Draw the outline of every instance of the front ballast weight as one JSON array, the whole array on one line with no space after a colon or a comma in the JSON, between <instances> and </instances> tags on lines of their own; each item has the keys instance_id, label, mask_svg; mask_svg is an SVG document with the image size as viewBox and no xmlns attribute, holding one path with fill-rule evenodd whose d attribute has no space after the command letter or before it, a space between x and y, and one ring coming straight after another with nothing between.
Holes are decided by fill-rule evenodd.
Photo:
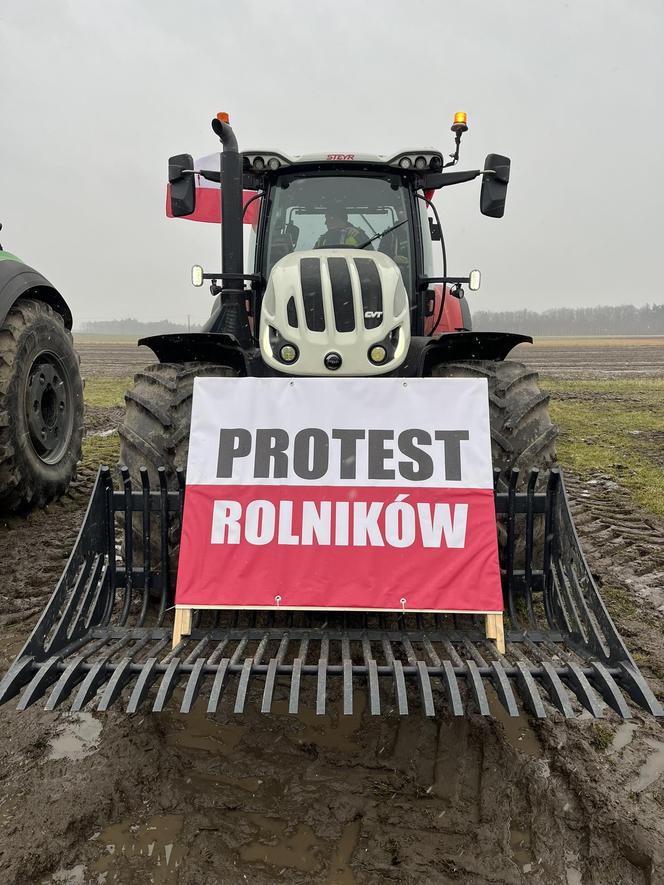
<instances>
[{"instance_id":1,"label":"front ballast weight","mask_svg":"<svg viewBox=\"0 0 664 885\"><path fill-rule=\"evenodd\" d=\"M521 486L516 469L509 476L506 490L495 489L505 613L509 621L504 655L486 635L483 616L364 613L225 610L194 613L188 633L171 649L175 576L171 552L177 538L183 508L184 476L179 472L175 489L169 488L165 469L160 467L158 488L152 488L145 468L141 470L141 488L133 488L127 470L122 468L120 487L115 489L109 468L100 469L78 539L54 593L28 641L0 683L0 704L17 697L19 711L45 699L45 709L106 710L116 705L130 713L171 708L187 713L198 701L209 713L286 710L295 715L305 704L321 715L333 709L352 715L355 689L362 686L368 695L368 709L373 716L396 709L403 716L419 707L426 716L490 715L499 702L511 717L526 713L542 719L553 712L570 719L585 711L602 718L610 707L622 718L631 718L634 705L659 718L664 712L627 650L599 594L580 547L560 471L551 470L543 491L535 470Z\"/></svg>"}]
</instances>

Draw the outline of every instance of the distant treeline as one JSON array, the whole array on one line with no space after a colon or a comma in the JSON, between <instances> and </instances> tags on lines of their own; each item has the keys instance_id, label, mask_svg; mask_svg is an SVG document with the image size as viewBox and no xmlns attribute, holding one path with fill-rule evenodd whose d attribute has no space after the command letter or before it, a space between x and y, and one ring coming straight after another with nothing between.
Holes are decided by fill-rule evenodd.
<instances>
[{"instance_id":1,"label":"distant treeline","mask_svg":"<svg viewBox=\"0 0 664 885\"><path fill-rule=\"evenodd\" d=\"M77 331L96 335L133 336L139 337L162 334L192 331L200 331L201 325L192 324L179 324L166 320L150 322L145 322L130 318L125 319L104 321L92 321L82 322Z\"/></svg>"},{"instance_id":2,"label":"distant treeline","mask_svg":"<svg viewBox=\"0 0 664 885\"><path fill-rule=\"evenodd\" d=\"M480 311L473 313L473 329L480 331L508 331L539 336L594 335L631 335L664 334L664 304L639 306L629 305L568 308L552 308L542 312L537 312L525 309L520 311Z\"/></svg>"}]
</instances>

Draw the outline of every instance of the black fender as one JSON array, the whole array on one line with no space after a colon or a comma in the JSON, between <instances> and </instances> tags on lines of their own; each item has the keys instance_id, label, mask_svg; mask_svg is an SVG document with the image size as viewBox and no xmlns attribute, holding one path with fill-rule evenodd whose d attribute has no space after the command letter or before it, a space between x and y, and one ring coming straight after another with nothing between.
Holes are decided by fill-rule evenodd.
<instances>
[{"instance_id":1,"label":"black fender","mask_svg":"<svg viewBox=\"0 0 664 885\"><path fill-rule=\"evenodd\" d=\"M503 361L514 347L522 343L532 343L532 337L514 333L490 332L461 331L445 333L436 338L412 337L407 357L396 374L400 376L413 377L430 376L432 367L441 363L462 360L490 360Z\"/></svg>"},{"instance_id":2,"label":"black fender","mask_svg":"<svg viewBox=\"0 0 664 885\"><path fill-rule=\"evenodd\" d=\"M58 290L41 274L20 261L12 259L0 260L0 325L3 324L9 311L15 302L22 296L27 296L35 298L48 304L62 316L67 329L71 330L73 322L71 310Z\"/></svg>"},{"instance_id":3,"label":"black fender","mask_svg":"<svg viewBox=\"0 0 664 885\"><path fill-rule=\"evenodd\" d=\"M257 374L251 369L254 361L253 354L244 350L234 336L224 333L197 332L193 333L175 333L151 336L139 340L137 344L151 348L158 360L163 363L208 362L219 363L230 366L243 375Z\"/></svg>"}]
</instances>

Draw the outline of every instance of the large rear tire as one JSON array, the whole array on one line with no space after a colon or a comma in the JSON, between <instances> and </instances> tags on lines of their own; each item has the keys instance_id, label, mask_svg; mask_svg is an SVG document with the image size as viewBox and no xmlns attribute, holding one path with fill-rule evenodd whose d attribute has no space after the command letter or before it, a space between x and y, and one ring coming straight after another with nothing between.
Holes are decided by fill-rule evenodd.
<instances>
[{"instance_id":1,"label":"large rear tire","mask_svg":"<svg viewBox=\"0 0 664 885\"><path fill-rule=\"evenodd\" d=\"M140 482L139 468L144 465L148 470L151 483L156 484L158 480L157 468L164 465L169 480L172 484L177 469L185 469L187 460L194 379L198 377L221 377L234 376L238 373L229 367L210 363L189 362L181 364L156 363L149 365L135 376L134 385L125 395L126 411L124 422L119 429L121 441L120 461L128 467L133 480Z\"/></svg>"},{"instance_id":2,"label":"large rear tire","mask_svg":"<svg viewBox=\"0 0 664 885\"><path fill-rule=\"evenodd\" d=\"M77 471L84 428L83 382L80 375L79 358L74 348L71 333L66 329L62 316L45 303L33 298L22 297L13 305L0 329L0 511L16 511L31 506L43 506L66 492Z\"/></svg>"},{"instance_id":3,"label":"large rear tire","mask_svg":"<svg viewBox=\"0 0 664 885\"><path fill-rule=\"evenodd\" d=\"M493 466L501 471L500 485L504 484L506 476L512 468L520 468L520 485L525 481L532 468L539 468L544 474L556 461L555 442L557 435L557 428L551 421L548 408L549 396L541 392L538 381L538 375L522 364L512 360L502 361L477 360L443 363L433 369L432 376L439 377L487 378L488 384Z\"/></svg>"}]
</instances>

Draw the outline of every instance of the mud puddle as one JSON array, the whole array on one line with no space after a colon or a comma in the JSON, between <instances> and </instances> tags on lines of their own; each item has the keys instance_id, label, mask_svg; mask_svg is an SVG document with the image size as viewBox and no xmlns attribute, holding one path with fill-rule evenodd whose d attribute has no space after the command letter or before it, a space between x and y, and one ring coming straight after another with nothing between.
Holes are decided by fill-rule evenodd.
<instances>
[{"instance_id":1,"label":"mud puddle","mask_svg":"<svg viewBox=\"0 0 664 885\"><path fill-rule=\"evenodd\" d=\"M186 848L182 841L183 815L156 815L139 825L127 821L110 825L90 839L103 847L103 855L89 866L88 873L100 882L137 882L146 881L160 885L177 881L179 868L185 856Z\"/></svg>"},{"instance_id":2,"label":"mud puddle","mask_svg":"<svg viewBox=\"0 0 664 885\"><path fill-rule=\"evenodd\" d=\"M91 755L97 751L103 726L103 722L89 713L84 712L76 714L63 714L58 726L58 732L51 740L47 760L79 760Z\"/></svg>"}]
</instances>

